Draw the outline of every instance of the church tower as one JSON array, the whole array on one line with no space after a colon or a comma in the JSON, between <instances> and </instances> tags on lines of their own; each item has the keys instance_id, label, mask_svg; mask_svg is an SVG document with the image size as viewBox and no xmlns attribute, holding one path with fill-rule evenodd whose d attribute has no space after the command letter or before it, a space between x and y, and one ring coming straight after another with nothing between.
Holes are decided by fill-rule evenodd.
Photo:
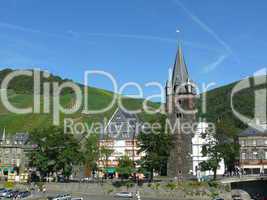
<instances>
[{"instance_id":1,"label":"church tower","mask_svg":"<svg viewBox=\"0 0 267 200\"><path fill-rule=\"evenodd\" d=\"M166 86L166 113L167 113L170 126L170 131L172 135L173 139L173 145L168 162L168 176L172 178L176 177L180 179L186 179L190 177L193 169L192 158L192 139L193 135L192 126L195 120L195 101L194 101L196 94L193 82L191 82L185 62L181 46L179 46L178 51L176 57L171 79L167 81Z\"/></svg>"}]
</instances>

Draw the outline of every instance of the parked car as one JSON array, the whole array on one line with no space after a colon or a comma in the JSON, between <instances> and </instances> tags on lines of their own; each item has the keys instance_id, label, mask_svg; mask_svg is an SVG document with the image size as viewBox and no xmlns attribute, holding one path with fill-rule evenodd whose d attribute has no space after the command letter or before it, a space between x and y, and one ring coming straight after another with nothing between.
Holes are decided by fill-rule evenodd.
<instances>
[{"instance_id":1,"label":"parked car","mask_svg":"<svg viewBox=\"0 0 267 200\"><path fill-rule=\"evenodd\" d=\"M7 198L11 198L16 197L19 193L19 191L15 190L16 191L12 191L8 193L5 197Z\"/></svg>"},{"instance_id":2,"label":"parked car","mask_svg":"<svg viewBox=\"0 0 267 200\"><path fill-rule=\"evenodd\" d=\"M71 195L67 194L60 194L55 197L51 198L51 200L71 200Z\"/></svg>"},{"instance_id":3,"label":"parked car","mask_svg":"<svg viewBox=\"0 0 267 200\"><path fill-rule=\"evenodd\" d=\"M0 192L0 197L7 197L7 194L8 196L11 191L12 193L12 190L8 190L6 189Z\"/></svg>"},{"instance_id":4,"label":"parked car","mask_svg":"<svg viewBox=\"0 0 267 200\"><path fill-rule=\"evenodd\" d=\"M120 193L116 193L115 196L115 197L126 198L133 198L133 194L130 192L118 192Z\"/></svg>"},{"instance_id":5,"label":"parked car","mask_svg":"<svg viewBox=\"0 0 267 200\"><path fill-rule=\"evenodd\" d=\"M3 197L3 194L8 190L4 189L1 189L0 192L0 197Z\"/></svg>"},{"instance_id":6,"label":"parked car","mask_svg":"<svg viewBox=\"0 0 267 200\"><path fill-rule=\"evenodd\" d=\"M91 177L85 177L81 179L81 182L89 182L93 181L93 178Z\"/></svg>"},{"instance_id":7,"label":"parked car","mask_svg":"<svg viewBox=\"0 0 267 200\"><path fill-rule=\"evenodd\" d=\"M72 200L83 200L83 198L82 197L79 197L75 198L70 199Z\"/></svg>"},{"instance_id":8,"label":"parked car","mask_svg":"<svg viewBox=\"0 0 267 200\"><path fill-rule=\"evenodd\" d=\"M232 198L234 200L242 200L241 196L239 195L233 195Z\"/></svg>"},{"instance_id":9,"label":"parked car","mask_svg":"<svg viewBox=\"0 0 267 200\"><path fill-rule=\"evenodd\" d=\"M23 192L19 192L17 196L19 198L25 198L30 196L32 194L28 191L21 191Z\"/></svg>"},{"instance_id":10,"label":"parked car","mask_svg":"<svg viewBox=\"0 0 267 200\"><path fill-rule=\"evenodd\" d=\"M224 199L220 197L217 197L213 200L224 200Z\"/></svg>"}]
</instances>

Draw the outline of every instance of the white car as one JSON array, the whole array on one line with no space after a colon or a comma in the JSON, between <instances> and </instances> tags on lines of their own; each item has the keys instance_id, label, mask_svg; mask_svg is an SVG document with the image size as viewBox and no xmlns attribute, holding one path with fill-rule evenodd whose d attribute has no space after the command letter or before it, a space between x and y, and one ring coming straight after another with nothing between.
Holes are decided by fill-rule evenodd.
<instances>
[{"instance_id":1,"label":"white car","mask_svg":"<svg viewBox=\"0 0 267 200\"><path fill-rule=\"evenodd\" d=\"M63 194L59 195L55 196L57 197L52 198L52 200L71 200L71 196L68 194Z\"/></svg>"},{"instance_id":2,"label":"white car","mask_svg":"<svg viewBox=\"0 0 267 200\"><path fill-rule=\"evenodd\" d=\"M133 198L133 194L130 192L118 192L120 193L116 193L115 196L115 197L128 198Z\"/></svg>"},{"instance_id":3,"label":"white car","mask_svg":"<svg viewBox=\"0 0 267 200\"><path fill-rule=\"evenodd\" d=\"M91 177L85 177L81 179L81 182L88 182L93 181L93 178Z\"/></svg>"},{"instance_id":4,"label":"white car","mask_svg":"<svg viewBox=\"0 0 267 200\"><path fill-rule=\"evenodd\" d=\"M6 197L12 190L4 190L0 192L0 196L2 197Z\"/></svg>"}]
</instances>

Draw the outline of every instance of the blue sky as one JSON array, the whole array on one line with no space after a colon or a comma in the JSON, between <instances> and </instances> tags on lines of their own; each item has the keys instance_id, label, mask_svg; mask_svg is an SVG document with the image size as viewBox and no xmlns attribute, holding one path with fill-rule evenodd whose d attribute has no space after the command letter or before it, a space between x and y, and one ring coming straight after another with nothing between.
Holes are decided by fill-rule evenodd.
<instances>
[{"instance_id":1,"label":"blue sky","mask_svg":"<svg viewBox=\"0 0 267 200\"><path fill-rule=\"evenodd\" d=\"M131 81L143 84L150 81L158 81L164 84L168 76L168 69L173 66L178 38L182 41L185 57L192 79L197 83L217 82L217 87L251 75L256 71L266 66L267 60L266 54L267 44L266 36L267 32L266 12L267 2L263 0L259 1L229 0L222 1L206 0L201 1L191 0L60 0L1 0L0 5L0 68L10 67L15 68L31 68L36 67L47 70L60 76L82 82L84 70L103 70L113 74L120 86L126 82ZM89 84L101 88L112 89L110 82L102 78L91 79ZM153 89L145 89L146 95L153 93ZM180 33L175 32L180 29Z\"/></svg>"}]
</instances>

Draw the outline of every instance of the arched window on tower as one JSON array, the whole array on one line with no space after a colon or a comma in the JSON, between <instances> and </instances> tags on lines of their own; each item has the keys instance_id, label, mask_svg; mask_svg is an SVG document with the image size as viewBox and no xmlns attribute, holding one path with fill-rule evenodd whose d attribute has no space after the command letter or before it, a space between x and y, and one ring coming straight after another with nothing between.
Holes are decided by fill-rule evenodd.
<instances>
[{"instance_id":1,"label":"arched window on tower","mask_svg":"<svg viewBox=\"0 0 267 200\"><path fill-rule=\"evenodd\" d=\"M182 114L180 113L178 113L176 114L177 118L182 118Z\"/></svg>"},{"instance_id":2,"label":"arched window on tower","mask_svg":"<svg viewBox=\"0 0 267 200\"><path fill-rule=\"evenodd\" d=\"M189 86L187 85L185 85L185 92L188 93L189 91Z\"/></svg>"}]
</instances>

